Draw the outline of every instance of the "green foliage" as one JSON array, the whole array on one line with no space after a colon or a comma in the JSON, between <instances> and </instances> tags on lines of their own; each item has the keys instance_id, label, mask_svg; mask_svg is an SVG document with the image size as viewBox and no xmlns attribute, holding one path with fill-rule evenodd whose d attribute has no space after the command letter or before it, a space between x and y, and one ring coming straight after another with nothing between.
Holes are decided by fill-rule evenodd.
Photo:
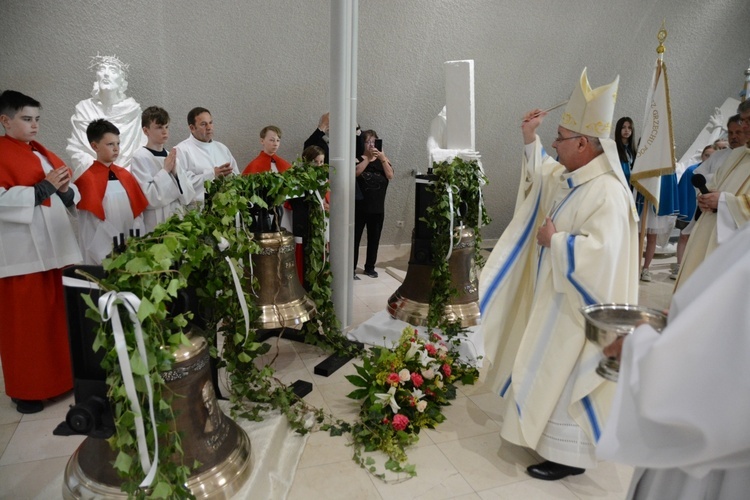
<instances>
[{"instance_id":1,"label":"green foliage","mask_svg":"<svg viewBox=\"0 0 750 500\"><path fill-rule=\"evenodd\" d=\"M143 363L135 354L134 330L129 321L123 321L129 355L136 375L148 375L154 384L155 418L159 438L159 465L153 487L148 492L137 487L143 476L137 453L134 415L126 395L110 324L101 321L96 305L86 294L87 316L100 323L93 348L105 352L102 366L106 371L116 430L108 442L117 452L115 466L124 481L122 489L134 498L193 498L185 484L195 464L183 464L174 458L182 456L181 435L173 427L174 415L169 401L172 395L159 374L172 368L175 349L189 342L186 336L189 321L199 314L206 324L204 335L212 346L217 331L224 333L224 347L221 365L225 366L231 383L233 414L260 421L263 410L279 408L298 432L309 431L309 417L338 432L347 432L350 426L342 422L328 423L322 413L298 403L291 390L276 380L270 366L257 366L254 359L268 351L269 345L255 342L255 329L245 332L245 324L227 257L233 262L243 280L242 292L248 305L251 325L260 312L251 299L256 283L244 278L241 264L260 249L243 221L250 221L250 206L275 207L291 196L315 200L315 192L324 197L327 186L327 169L300 164L282 174L272 173L220 178L209 184L203 211L193 210L167 220L147 236L130 239L121 253L114 254L102 262L108 276L98 282L105 291L131 291L142 301L137 313L143 329L149 362ZM310 295L319 309L309 331L317 344L336 350L345 345L330 299L330 267L324 261L324 212L312 210L311 221L313 237L308 279L314 285ZM170 314L170 307L180 291L189 286L195 289L199 302L197 310L180 314ZM146 385L139 381L135 387L142 405L146 403ZM150 429L152 424L147 411L143 414L145 428ZM154 434L146 434L150 451L154 448Z\"/></svg>"},{"instance_id":2,"label":"green foliage","mask_svg":"<svg viewBox=\"0 0 750 500\"><path fill-rule=\"evenodd\" d=\"M434 179L427 189L434 197L434 202L427 210L425 221L432 232L431 249L433 264L431 276L432 287L427 321L429 328L439 328L451 339L461 331L460 325L446 321L445 308L454 294L458 293L452 285L448 262L446 258L452 243L451 220L455 230L461 223L474 230L475 240L475 263L479 268L484 265L480 254L481 244L481 236L480 227L489 223L490 219L481 200L481 187L488 181L475 159L469 162L457 157L452 162L434 163L433 168ZM452 193L452 212L449 191Z\"/></svg>"}]
</instances>

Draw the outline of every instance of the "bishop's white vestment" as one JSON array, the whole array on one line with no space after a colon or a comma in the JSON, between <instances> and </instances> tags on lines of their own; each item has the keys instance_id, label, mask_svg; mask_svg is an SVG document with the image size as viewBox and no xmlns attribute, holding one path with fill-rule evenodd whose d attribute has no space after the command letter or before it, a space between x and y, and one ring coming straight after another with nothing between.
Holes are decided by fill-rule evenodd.
<instances>
[{"instance_id":1,"label":"bishop's white vestment","mask_svg":"<svg viewBox=\"0 0 750 500\"><path fill-rule=\"evenodd\" d=\"M611 140L602 139L606 152L572 173L546 155L537 136L531 152L527 149L515 213L488 260L480 278L480 304L487 357L491 363L488 378L494 391L508 402L501 432L503 439L534 449L546 459L572 466L585 468L596 466L595 445L607 416L615 386L594 372L602 356L601 349L585 339L583 317L579 308L594 303L637 303L638 287L637 215ZM549 248L538 246L536 232L549 215L556 228Z\"/></svg>"}]
</instances>

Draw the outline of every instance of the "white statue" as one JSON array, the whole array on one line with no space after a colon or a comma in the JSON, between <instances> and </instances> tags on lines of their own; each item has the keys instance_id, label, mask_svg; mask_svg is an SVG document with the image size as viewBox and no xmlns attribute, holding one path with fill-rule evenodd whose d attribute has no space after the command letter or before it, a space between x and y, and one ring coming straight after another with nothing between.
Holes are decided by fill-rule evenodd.
<instances>
[{"instance_id":1,"label":"white statue","mask_svg":"<svg viewBox=\"0 0 750 500\"><path fill-rule=\"evenodd\" d=\"M95 161L96 156L87 139L86 130L90 122L96 119L103 118L113 123L120 130L120 150L117 162L118 165L129 169L130 161L136 150L146 144L146 137L141 130L141 106L133 99L125 95L128 84L126 78L129 65L123 63L115 56L102 56L98 55L93 57L89 69L95 70L96 76L91 98L80 101L76 106L74 115L70 118L73 130L66 149L71 158L75 180Z\"/></svg>"},{"instance_id":2,"label":"white statue","mask_svg":"<svg viewBox=\"0 0 750 500\"><path fill-rule=\"evenodd\" d=\"M476 160L480 160L481 156L478 152L472 149L457 149L447 148L447 128L446 107L444 106L438 115L432 121L430 127L430 133L427 140L427 146L429 157L429 167L431 168L434 162L450 162L457 156L467 161Z\"/></svg>"},{"instance_id":3,"label":"white statue","mask_svg":"<svg viewBox=\"0 0 750 500\"><path fill-rule=\"evenodd\" d=\"M451 162L455 157L459 157L466 161L476 160L480 162L480 155L475 149L475 109L474 86L474 60L446 61L443 66L445 75L446 104L431 123L427 145L430 168L434 162Z\"/></svg>"}]
</instances>

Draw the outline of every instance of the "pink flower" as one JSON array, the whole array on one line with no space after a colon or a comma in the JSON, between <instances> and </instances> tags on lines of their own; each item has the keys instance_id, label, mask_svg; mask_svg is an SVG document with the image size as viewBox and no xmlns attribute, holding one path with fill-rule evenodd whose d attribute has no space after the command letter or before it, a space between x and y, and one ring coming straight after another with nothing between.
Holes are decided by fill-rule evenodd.
<instances>
[{"instance_id":1,"label":"pink flower","mask_svg":"<svg viewBox=\"0 0 750 500\"><path fill-rule=\"evenodd\" d=\"M443 364L441 368L443 372L446 377L450 377L451 373L451 366L446 363L447 364Z\"/></svg>"},{"instance_id":2,"label":"pink flower","mask_svg":"<svg viewBox=\"0 0 750 500\"><path fill-rule=\"evenodd\" d=\"M383 423L381 424L386 424L386 425L390 423L389 419L386 417L384 417L381 422Z\"/></svg>"},{"instance_id":3,"label":"pink flower","mask_svg":"<svg viewBox=\"0 0 750 500\"><path fill-rule=\"evenodd\" d=\"M430 344L425 344L425 349L431 357L435 355L437 351L434 345Z\"/></svg>"},{"instance_id":4,"label":"pink flower","mask_svg":"<svg viewBox=\"0 0 750 500\"><path fill-rule=\"evenodd\" d=\"M400 370L398 374L401 382L405 382L409 380L410 378L410 373L408 369L404 368L405 369Z\"/></svg>"},{"instance_id":5,"label":"pink flower","mask_svg":"<svg viewBox=\"0 0 750 500\"><path fill-rule=\"evenodd\" d=\"M391 386L398 385L400 381L400 378L398 374L394 372L393 372L388 375L388 376L386 380L388 384L393 385Z\"/></svg>"},{"instance_id":6,"label":"pink flower","mask_svg":"<svg viewBox=\"0 0 750 500\"><path fill-rule=\"evenodd\" d=\"M415 388L418 388L423 384L424 380L422 376L418 373L412 373L411 376L411 380Z\"/></svg>"},{"instance_id":7,"label":"pink flower","mask_svg":"<svg viewBox=\"0 0 750 500\"><path fill-rule=\"evenodd\" d=\"M437 341L442 340L442 337L436 333L431 333L430 338L433 341Z\"/></svg>"},{"instance_id":8,"label":"pink flower","mask_svg":"<svg viewBox=\"0 0 750 500\"><path fill-rule=\"evenodd\" d=\"M392 427L397 431L401 431L405 430L409 423L409 419L405 416L400 414L396 414L393 418Z\"/></svg>"}]
</instances>

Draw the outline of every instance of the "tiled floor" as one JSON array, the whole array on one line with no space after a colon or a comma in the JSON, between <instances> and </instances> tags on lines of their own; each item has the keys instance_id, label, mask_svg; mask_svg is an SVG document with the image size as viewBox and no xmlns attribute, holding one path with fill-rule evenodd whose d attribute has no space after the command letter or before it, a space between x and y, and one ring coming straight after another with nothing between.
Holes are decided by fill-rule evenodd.
<instances>
[{"instance_id":1,"label":"tiled floor","mask_svg":"<svg viewBox=\"0 0 750 500\"><path fill-rule=\"evenodd\" d=\"M320 431L310 436L297 470L289 495L290 500L306 500L310 498L372 500L411 499L624 499L632 472L632 468L606 462L582 475L555 482L537 481L526 476L525 467L538 461L538 457L524 449L501 442L499 428L503 412L501 400L488 391L481 380L478 384L459 388L459 396L446 411L447 420L436 429L422 433L418 445L408 451L410 461L416 464L418 477L394 484L387 484L373 477L351 460L352 451L344 437L333 438ZM21 415L15 411L15 404L0 390L0 499L57 498L40 493L49 489L49 482L57 479L71 454L84 438L52 436L52 430L64 419L72 394L48 404L43 412L33 415ZM354 372L351 362L328 378L313 375L313 367L327 356L314 347L285 340L271 339L280 353L275 362L278 377L286 383L301 379L314 382L314 390L305 398L309 403L328 410L338 417L352 421L357 414L357 403L344 396L353 389L344 376ZM404 251L384 248L381 257L383 267L378 267L379 278L373 279L363 275L354 284L355 307L353 322L358 324L384 308L388 298L400 284L384 267L405 267ZM651 267L655 280L650 283L641 283L641 303L662 309L668 306L674 281L668 280L670 259L656 259Z\"/></svg>"}]
</instances>

